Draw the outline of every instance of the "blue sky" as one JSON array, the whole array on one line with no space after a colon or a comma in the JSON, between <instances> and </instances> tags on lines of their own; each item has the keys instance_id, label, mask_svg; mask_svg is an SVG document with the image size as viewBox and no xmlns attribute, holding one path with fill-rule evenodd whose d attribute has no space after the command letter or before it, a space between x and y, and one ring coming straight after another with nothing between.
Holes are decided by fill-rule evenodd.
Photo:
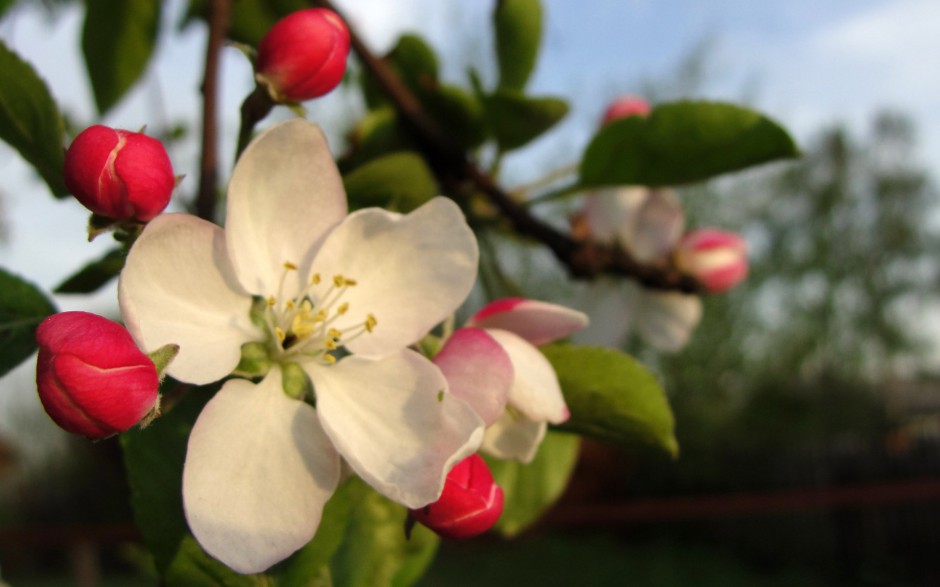
<instances>
[{"instance_id":1,"label":"blue sky","mask_svg":"<svg viewBox=\"0 0 940 587\"><path fill-rule=\"evenodd\" d=\"M544 161L566 162L575 160L608 100L618 94L637 91L643 80L668 77L696 43L710 38L709 77L695 97L736 100L745 98L792 130L802 142L822 126L842 120L862 129L874 110L889 106L911 114L919 126L923 158L932 169L940 169L940 66L936 65L940 50L940 3L935 0L790 0L786 3L736 0L544 0L547 19L544 52L531 84L533 93L569 95L574 112L559 130L538 142L531 158L519 155L508 162L509 174L522 180ZM0 144L0 202L10 238L0 245L0 265L51 289L79 265L102 254L109 246L106 237L88 245L83 235L87 214L75 201L54 201L14 153ZM444 3L439 0L336 0L377 50L386 49L403 29L422 33L445 55L449 79L460 82L466 64L485 65L491 59L488 32L491 2ZM0 26L0 37L34 64L66 111L80 120L93 120L91 96L78 54L81 13L72 9L52 22L32 5L21 8ZM144 82L103 121L113 126L136 129L156 118L171 121L196 118L199 110L198 87L205 33L195 26L163 39ZM236 108L252 83L248 64L235 50L228 50L223 61L223 133L228 154L237 129ZM311 106L311 116L338 134L337 120L354 109L338 95ZM92 299L59 297L60 308L107 312L116 306L112 288ZM188 197L195 188L196 150L191 144L172 155L177 172L188 174L181 191ZM29 369L25 368L10 376L29 387ZM172 2L171 16L179 14L180 2Z\"/></svg>"}]
</instances>

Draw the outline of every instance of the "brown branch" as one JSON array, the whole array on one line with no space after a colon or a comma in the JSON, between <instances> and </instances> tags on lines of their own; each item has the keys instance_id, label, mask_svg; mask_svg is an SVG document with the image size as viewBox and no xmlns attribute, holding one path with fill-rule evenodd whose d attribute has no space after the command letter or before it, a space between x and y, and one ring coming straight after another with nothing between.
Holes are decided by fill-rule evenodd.
<instances>
[{"instance_id":1,"label":"brown branch","mask_svg":"<svg viewBox=\"0 0 940 587\"><path fill-rule=\"evenodd\" d=\"M231 9L231 0L210 0L208 13L209 31L205 60L204 77L201 89L203 94L202 113L202 136L199 185L195 205L197 216L209 220L214 219L217 200L218 170L218 100L220 52L229 28Z\"/></svg>"},{"instance_id":2,"label":"brown branch","mask_svg":"<svg viewBox=\"0 0 940 587\"><path fill-rule=\"evenodd\" d=\"M648 288L698 293L703 290L696 280L670 266L641 264L620 248L590 241L576 239L532 215L529 210L514 199L489 175L468 158L463 150L453 143L425 113L419 101L387 65L370 51L348 19L344 18L349 28L352 48L369 74L394 105L402 121L410 131L441 183L446 186L452 187L468 182L485 195L510 222L516 231L545 244L566 267L571 275L578 278L593 278L603 273L631 277ZM330 0L313 0L313 4L338 12Z\"/></svg>"}]
</instances>

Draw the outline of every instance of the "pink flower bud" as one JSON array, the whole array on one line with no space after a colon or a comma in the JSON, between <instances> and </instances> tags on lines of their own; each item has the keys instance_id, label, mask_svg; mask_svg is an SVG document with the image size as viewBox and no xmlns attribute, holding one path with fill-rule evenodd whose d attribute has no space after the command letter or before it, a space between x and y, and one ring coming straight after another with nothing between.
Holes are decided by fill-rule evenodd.
<instances>
[{"instance_id":1,"label":"pink flower bud","mask_svg":"<svg viewBox=\"0 0 940 587\"><path fill-rule=\"evenodd\" d=\"M158 375L154 364L135 344L128 331L118 324L100 316L84 312L64 312L47 317L37 328L36 337L39 347L37 370L37 384L39 396L45 410L56 423L67 431L93 438L103 438L129 429L151 411L158 399Z\"/></svg>"},{"instance_id":2,"label":"pink flower bud","mask_svg":"<svg viewBox=\"0 0 940 587\"><path fill-rule=\"evenodd\" d=\"M494 481L491 473L484 460L477 454L473 454L455 465L448 475L440 498L435 502L415 510L411 510L411 514L416 520L443 537L454 538L468 538L481 534L493 526L499 518L503 509L503 491Z\"/></svg>"},{"instance_id":3,"label":"pink flower bud","mask_svg":"<svg viewBox=\"0 0 940 587\"><path fill-rule=\"evenodd\" d=\"M651 111L651 107L649 103L642 98L631 95L627 95L616 99L610 103L605 112L602 119L602 126L608 124L612 121L630 116L639 116L646 117Z\"/></svg>"},{"instance_id":4,"label":"pink flower bud","mask_svg":"<svg viewBox=\"0 0 940 587\"><path fill-rule=\"evenodd\" d=\"M160 213L167 205L176 182L167 152L159 141L143 134L96 125L86 129L75 138L65 155L64 178L67 187L84 206L96 214L117 220L132 220L147 222Z\"/></svg>"},{"instance_id":5,"label":"pink flower bud","mask_svg":"<svg viewBox=\"0 0 940 587\"><path fill-rule=\"evenodd\" d=\"M336 87L344 75L350 42L348 29L340 17L329 9L312 8L294 12L276 23L259 43L256 64L256 79L267 87L274 100L297 102L322 96Z\"/></svg>"},{"instance_id":6,"label":"pink flower bud","mask_svg":"<svg viewBox=\"0 0 940 587\"><path fill-rule=\"evenodd\" d=\"M748 270L746 243L739 235L711 228L706 228L689 233L682 237L676 251L676 259L679 269L693 275L709 292L718 293L728 290L741 282L746 277Z\"/></svg>"}]
</instances>

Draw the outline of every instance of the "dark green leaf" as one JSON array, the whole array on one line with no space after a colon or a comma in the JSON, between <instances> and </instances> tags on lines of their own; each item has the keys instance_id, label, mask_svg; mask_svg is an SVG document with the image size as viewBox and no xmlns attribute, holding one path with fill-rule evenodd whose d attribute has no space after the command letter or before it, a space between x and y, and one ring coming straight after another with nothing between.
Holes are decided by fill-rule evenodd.
<instances>
[{"instance_id":1,"label":"dark green leaf","mask_svg":"<svg viewBox=\"0 0 940 587\"><path fill-rule=\"evenodd\" d=\"M561 429L595 437L627 447L653 447L674 457L678 455L678 444L674 434L674 418L665 394L657 380L642 364L622 352L608 348L555 344L540 348L556 370L571 416Z\"/></svg>"},{"instance_id":2,"label":"dark green leaf","mask_svg":"<svg viewBox=\"0 0 940 587\"><path fill-rule=\"evenodd\" d=\"M494 134L502 151L507 151L521 147L538 137L558 123L568 112L569 108L566 102L557 98L530 98L515 90L498 90L486 100L487 114Z\"/></svg>"},{"instance_id":3,"label":"dark green leaf","mask_svg":"<svg viewBox=\"0 0 940 587\"><path fill-rule=\"evenodd\" d=\"M486 138L486 130L484 122L484 111L481 102L471 93L457 86L443 84L418 94L428 113L450 136L455 143L464 148L471 148L479 146Z\"/></svg>"},{"instance_id":4,"label":"dark green leaf","mask_svg":"<svg viewBox=\"0 0 940 587\"><path fill-rule=\"evenodd\" d=\"M503 461L488 457L486 459L497 483L504 490L504 511L495 528L505 536L514 536L536 521L562 494L576 463L580 444L577 435L549 431L546 435L533 461L526 465L513 461Z\"/></svg>"},{"instance_id":5,"label":"dark green leaf","mask_svg":"<svg viewBox=\"0 0 940 587\"><path fill-rule=\"evenodd\" d=\"M347 489L354 504L345 541L332 561L332 576L336 587L367 587L378 586L405 587L413 584L420 578L433 558L440 539L429 530L420 525L415 527L409 540L405 537L404 528L407 512L404 507L393 502L375 492L358 478L352 478L347 483Z\"/></svg>"},{"instance_id":6,"label":"dark green leaf","mask_svg":"<svg viewBox=\"0 0 940 587\"><path fill-rule=\"evenodd\" d=\"M0 376L4 375L30 356L38 348L35 339L35 331L40 322L48 316L56 312L55 307L37 287L0 268Z\"/></svg>"},{"instance_id":7,"label":"dark green leaf","mask_svg":"<svg viewBox=\"0 0 940 587\"><path fill-rule=\"evenodd\" d=\"M499 87L520 90L524 88L535 66L541 42L542 26L542 9L540 0L499 0L494 13L494 21L496 48L499 70Z\"/></svg>"},{"instance_id":8,"label":"dark green leaf","mask_svg":"<svg viewBox=\"0 0 940 587\"><path fill-rule=\"evenodd\" d=\"M189 532L182 510L182 470L189 433L196 418L213 393L214 388L192 388L183 400L144 430L136 428L122 434L121 439L135 519L147 545L154 557L157 569L163 575L167 585L223 585L237 587L246 587L270 584L271 578L263 575L240 575L206 554Z\"/></svg>"},{"instance_id":9,"label":"dark green leaf","mask_svg":"<svg viewBox=\"0 0 940 587\"><path fill-rule=\"evenodd\" d=\"M84 294L94 292L119 274L124 265L126 254L121 248L109 250L103 257L88 264L55 288L55 293L64 294Z\"/></svg>"},{"instance_id":10,"label":"dark green leaf","mask_svg":"<svg viewBox=\"0 0 940 587\"><path fill-rule=\"evenodd\" d=\"M675 185L697 181L778 159L796 157L799 151L786 131L774 122L758 113L738 106L723 103L687 101L660 105L647 117L629 117L614 121L601 129L589 144L581 164L581 184L585 187L612 185L647 185L652 186Z\"/></svg>"},{"instance_id":11,"label":"dark green leaf","mask_svg":"<svg viewBox=\"0 0 940 587\"><path fill-rule=\"evenodd\" d=\"M87 7L82 36L82 48L98 111L103 114L119 101L145 71L156 41L162 3L149 0L86 0Z\"/></svg>"},{"instance_id":12,"label":"dark green leaf","mask_svg":"<svg viewBox=\"0 0 940 587\"><path fill-rule=\"evenodd\" d=\"M25 160L32 165L47 184L54 195L61 197L69 194L62 176L64 164L63 131L64 126L60 113L45 84L29 64L22 60L0 40L0 138L16 149Z\"/></svg>"},{"instance_id":13,"label":"dark green leaf","mask_svg":"<svg viewBox=\"0 0 940 587\"><path fill-rule=\"evenodd\" d=\"M406 213L418 207L438 194L437 185L432 173L424 161L418 154L411 152L398 152L375 159L357 168L343 178L346 191L352 207L357 208L376 206Z\"/></svg>"}]
</instances>

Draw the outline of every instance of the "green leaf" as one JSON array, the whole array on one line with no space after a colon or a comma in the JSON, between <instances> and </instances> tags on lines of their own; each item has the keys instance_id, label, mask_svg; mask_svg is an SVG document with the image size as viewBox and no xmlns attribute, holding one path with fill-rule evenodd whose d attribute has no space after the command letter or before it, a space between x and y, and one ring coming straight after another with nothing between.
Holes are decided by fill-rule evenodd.
<instances>
[{"instance_id":1,"label":"green leaf","mask_svg":"<svg viewBox=\"0 0 940 587\"><path fill-rule=\"evenodd\" d=\"M414 152L399 152L377 158L357 168L343 178L344 184L349 200L354 208L377 206L405 213L415 209L440 193L432 173L422 158Z\"/></svg>"},{"instance_id":2,"label":"green leaf","mask_svg":"<svg viewBox=\"0 0 940 587\"><path fill-rule=\"evenodd\" d=\"M358 478L354 477L347 482L350 497L355 505L352 509L345 541L333 559L332 568L332 578L336 587L366 587L379 586L404 587L414 584L425 571L432 560L440 540L434 533L420 525L415 527L409 540L405 537L404 528L407 512L404 507L391 501L374 491Z\"/></svg>"},{"instance_id":3,"label":"green leaf","mask_svg":"<svg viewBox=\"0 0 940 587\"><path fill-rule=\"evenodd\" d=\"M27 63L0 41L0 138L16 149L25 160L32 165L58 198L69 194L63 179L64 156L63 139L64 125L59 111L45 83Z\"/></svg>"},{"instance_id":4,"label":"green leaf","mask_svg":"<svg viewBox=\"0 0 940 587\"><path fill-rule=\"evenodd\" d=\"M103 114L118 102L140 77L146 69L155 45L163 3L150 0L86 0L87 7L82 35L82 48L98 111Z\"/></svg>"},{"instance_id":5,"label":"green leaf","mask_svg":"<svg viewBox=\"0 0 940 587\"><path fill-rule=\"evenodd\" d=\"M594 437L626 447L652 447L665 452L672 457L677 457L679 448L674 433L674 418L664 391L654 376L641 363L621 352L610 348L554 344L540 349L552 364L558 376L571 416L561 429Z\"/></svg>"},{"instance_id":6,"label":"green leaf","mask_svg":"<svg viewBox=\"0 0 940 587\"><path fill-rule=\"evenodd\" d=\"M546 132L567 115L569 108L565 101L557 98L536 98L528 97L517 91L501 89L487 98L485 104L488 118L501 150L505 152L523 146Z\"/></svg>"},{"instance_id":7,"label":"green leaf","mask_svg":"<svg viewBox=\"0 0 940 587\"><path fill-rule=\"evenodd\" d=\"M4 375L30 356L38 348L35 339L35 330L43 319L56 312L55 307L37 287L0 268L0 376Z\"/></svg>"},{"instance_id":8,"label":"green leaf","mask_svg":"<svg viewBox=\"0 0 940 587\"><path fill-rule=\"evenodd\" d=\"M94 292L119 274L124 265L126 254L121 248L116 248L109 251L99 259L86 265L55 288L54 292L61 294L84 294Z\"/></svg>"},{"instance_id":9,"label":"green leaf","mask_svg":"<svg viewBox=\"0 0 940 587\"><path fill-rule=\"evenodd\" d=\"M697 181L778 159L796 157L799 151L786 131L774 122L758 113L745 108L725 103L684 101L657 106L648 117L629 117L614 121L601 129L588 146L582 161L580 182L584 188L611 185L645 185L652 186L675 185Z\"/></svg>"},{"instance_id":10,"label":"green leaf","mask_svg":"<svg viewBox=\"0 0 940 587\"><path fill-rule=\"evenodd\" d=\"M446 84L442 84L432 89L428 89L420 93L419 96L428 113L440 126L446 130L455 143L465 148L473 148L479 146L486 138L485 116L482 103L471 93L459 87Z\"/></svg>"},{"instance_id":11,"label":"green leaf","mask_svg":"<svg viewBox=\"0 0 940 587\"><path fill-rule=\"evenodd\" d=\"M541 42L542 28L542 8L539 0L499 0L494 13L494 21L496 50L499 69L499 87L520 90L524 88L535 66Z\"/></svg>"},{"instance_id":12,"label":"green leaf","mask_svg":"<svg viewBox=\"0 0 940 587\"><path fill-rule=\"evenodd\" d=\"M270 585L270 577L263 575L240 575L204 552L189 532L182 509L182 470L189 433L198 415L218 386L190 389L185 397L144 430L136 428L122 434L120 438L124 455L124 462L131 491L131 503L137 524L154 558L157 569L164 577L167 585L223 585L237 587Z\"/></svg>"},{"instance_id":13,"label":"green leaf","mask_svg":"<svg viewBox=\"0 0 940 587\"><path fill-rule=\"evenodd\" d=\"M325 506L319 527L313 540L303 547L283 564L278 567L281 571L276 584L280 587L304 587L324 585L332 585L329 564L335 554L343 543L355 503L352 495L356 490L349 490L350 484L346 483L340 486Z\"/></svg>"},{"instance_id":14,"label":"green leaf","mask_svg":"<svg viewBox=\"0 0 940 587\"><path fill-rule=\"evenodd\" d=\"M485 457L497 483L504 490L504 511L495 528L505 536L514 536L536 521L561 495L566 487L577 460L580 443L576 435L550 431L546 435L533 461L527 465L513 461L505 461Z\"/></svg>"}]
</instances>

